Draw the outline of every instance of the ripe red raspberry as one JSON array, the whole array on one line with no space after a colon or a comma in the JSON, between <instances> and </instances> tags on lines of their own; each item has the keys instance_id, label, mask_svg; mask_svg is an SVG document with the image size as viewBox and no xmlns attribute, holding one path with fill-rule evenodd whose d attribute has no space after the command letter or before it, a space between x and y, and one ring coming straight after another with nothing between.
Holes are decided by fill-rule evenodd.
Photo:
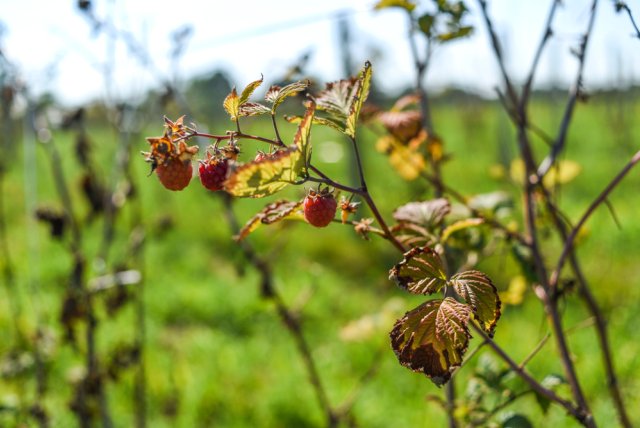
<instances>
[{"instance_id":1,"label":"ripe red raspberry","mask_svg":"<svg viewBox=\"0 0 640 428\"><path fill-rule=\"evenodd\" d=\"M337 207L337 202L334 196L326 188L319 192L310 190L307 196L305 197L303 206L304 216L308 223L316 227L326 227L334 218Z\"/></svg>"},{"instance_id":2,"label":"ripe red raspberry","mask_svg":"<svg viewBox=\"0 0 640 428\"><path fill-rule=\"evenodd\" d=\"M166 189L177 191L184 189L189 183L192 177L192 165L190 160L186 160L182 161L178 159L170 159L167 163L158 165L155 171L160 181Z\"/></svg>"},{"instance_id":3,"label":"ripe red raspberry","mask_svg":"<svg viewBox=\"0 0 640 428\"><path fill-rule=\"evenodd\" d=\"M223 158L209 157L209 158L201 162L199 168L200 180L204 187L211 191L217 191L223 189L223 185L227 175L228 167L228 158Z\"/></svg>"}]
</instances>

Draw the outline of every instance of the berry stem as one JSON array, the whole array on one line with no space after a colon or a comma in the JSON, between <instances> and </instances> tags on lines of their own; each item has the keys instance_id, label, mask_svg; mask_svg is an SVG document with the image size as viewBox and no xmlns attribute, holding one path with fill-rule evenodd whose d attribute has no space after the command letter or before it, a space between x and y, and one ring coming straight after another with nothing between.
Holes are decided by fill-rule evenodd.
<instances>
[{"instance_id":1,"label":"berry stem","mask_svg":"<svg viewBox=\"0 0 640 428\"><path fill-rule=\"evenodd\" d=\"M284 143L283 143L281 138L279 132L275 117L275 114L272 113L271 115L271 119L276 137L276 142L280 143L280 145L284 146Z\"/></svg>"},{"instance_id":2,"label":"berry stem","mask_svg":"<svg viewBox=\"0 0 640 428\"><path fill-rule=\"evenodd\" d=\"M310 164L308 168L317 174L322 178L308 177L307 181L322 183L344 191L359 195L366 202L384 233L384 237L392 243L397 249L403 253L407 251L403 245L393 236L386 223L382 217L374 201L366 188L356 189L336 182L323 173L316 167Z\"/></svg>"},{"instance_id":3,"label":"berry stem","mask_svg":"<svg viewBox=\"0 0 640 428\"><path fill-rule=\"evenodd\" d=\"M275 146L284 147L285 145L280 141L254 135L247 134L240 132L232 131L227 134L223 135L217 135L199 132L194 132L184 136L177 138L173 140L175 142L193 137L195 136L200 137L217 140L218 141L230 140L234 138L254 140L264 142Z\"/></svg>"}]
</instances>

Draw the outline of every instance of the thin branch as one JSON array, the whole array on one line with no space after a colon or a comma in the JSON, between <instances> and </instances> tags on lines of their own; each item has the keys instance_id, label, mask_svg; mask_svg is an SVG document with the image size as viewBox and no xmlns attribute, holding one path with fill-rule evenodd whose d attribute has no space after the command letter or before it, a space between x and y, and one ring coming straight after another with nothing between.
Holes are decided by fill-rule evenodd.
<instances>
[{"instance_id":1,"label":"thin branch","mask_svg":"<svg viewBox=\"0 0 640 428\"><path fill-rule=\"evenodd\" d=\"M496 55L500 69L505 85L509 99L514 107L518 105L518 97L510 78L506 69L505 63L501 46L488 13L487 8L486 0L478 0L482 13L490 38L494 52Z\"/></svg>"},{"instance_id":2,"label":"thin branch","mask_svg":"<svg viewBox=\"0 0 640 428\"><path fill-rule=\"evenodd\" d=\"M637 24L629 7L624 1L615 1L615 7L617 12L624 10L627 14L634 29L635 33L634 37L640 39L640 29Z\"/></svg>"},{"instance_id":3,"label":"thin branch","mask_svg":"<svg viewBox=\"0 0 640 428\"><path fill-rule=\"evenodd\" d=\"M598 0L593 0L591 7L591 13L586 33L583 36L579 51L577 55L579 62L577 75L568 101L565 110L558 134L550 153L541 163L537 171L538 176L541 178L549 171L564 148L569 127L577 101L581 93L583 76L586 54L586 50L592 33L595 20L597 4Z\"/></svg>"},{"instance_id":4,"label":"thin branch","mask_svg":"<svg viewBox=\"0 0 640 428\"><path fill-rule=\"evenodd\" d=\"M557 286L562 268L567 258L573 247L576 236L580 230L599 205L603 203L611 192L622 180L626 175L640 160L640 151L638 151L627 164L614 178L588 208L574 227L567 238L562 252L559 258L555 269L550 278L550 286L553 287Z\"/></svg>"},{"instance_id":5,"label":"thin branch","mask_svg":"<svg viewBox=\"0 0 640 428\"><path fill-rule=\"evenodd\" d=\"M520 101L520 109L524 108L528 102L535 74L544 49L547 43L553 34L551 26L558 6L561 2L561 0L552 0L552 5L548 15L543 36L540 42L537 50L525 84L524 83L522 94Z\"/></svg>"}]
</instances>

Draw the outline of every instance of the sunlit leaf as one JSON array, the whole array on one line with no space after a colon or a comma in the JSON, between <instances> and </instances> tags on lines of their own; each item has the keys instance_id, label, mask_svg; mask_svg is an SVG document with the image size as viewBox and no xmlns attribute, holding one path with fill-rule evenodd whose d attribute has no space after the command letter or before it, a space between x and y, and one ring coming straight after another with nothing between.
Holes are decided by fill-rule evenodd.
<instances>
[{"instance_id":1,"label":"sunlit leaf","mask_svg":"<svg viewBox=\"0 0 640 428\"><path fill-rule=\"evenodd\" d=\"M484 220L480 218L469 218L467 219L459 220L446 227L443 231L441 237L442 242L445 242L453 234L459 231L473 227L476 227L484 223Z\"/></svg>"},{"instance_id":2,"label":"sunlit leaf","mask_svg":"<svg viewBox=\"0 0 640 428\"><path fill-rule=\"evenodd\" d=\"M255 90L256 89L261 85L263 81L263 77L260 79L252 82L247 85L242 92L239 98L239 105L241 105L247 102Z\"/></svg>"},{"instance_id":3,"label":"sunlit leaf","mask_svg":"<svg viewBox=\"0 0 640 428\"><path fill-rule=\"evenodd\" d=\"M472 270L459 273L453 276L449 282L453 287L457 294L465 300L468 305L472 308L476 319L481 322L481 327L491 336L501 315L500 309L501 305L497 290L488 276L478 271Z\"/></svg>"},{"instance_id":4,"label":"sunlit leaf","mask_svg":"<svg viewBox=\"0 0 640 428\"><path fill-rule=\"evenodd\" d=\"M423 129L417 136L405 144L392 135L386 135L380 138L375 146L377 150L387 154L391 165L403 179L410 181L419 177L421 172L425 171L426 165L425 158L419 150L421 145L427 140L426 133Z\"/></svg>"},{"instance_id":5,"label":"sunlit leaf","mask_svg":"<svg viewBox=\"0 0 640 428\"><path fill-rule=\"evenodd\" d=\"M259 103L247 102L242 104L239 108L239 116L254 116L269 113L271 113L271 108L270 108Z\"/></svg>"},{"instance_id":6,"label":"sunlit leaf","mask_svg":"<svg viewBox=\"0 0 640 428\"><path fill-rule=\"evenodd\" d=\"M404 366L414 371L423 373L439 386L444 384L450 379L452 371L461 364L463 356L468 346L468 341L471 336L467 327L471 314L471 309L468 305L460 303L451 298L445 298L428 301L408 312L400 319L396 323L390 334L392 347L400 363Z\"/></svg>"},{"instance_id":7,"label":"sunlit leaf","mask_svg":"<svg viewBox=\"0 0 640 428\"><path fill-rule=\"evenodd\" d=\"M234 238L237 241L241 241L263 224L272 224L284 219L295 219L304 220L304 216L301 208L302 206L302 201L293 201L279 200L266 206L249 220Z\"/></svg>"},{"instance_id":8,"label":"sunlit leaf","mask_svg":"<svg viewBox=\"0 0 640 428\"><path fill-rule=\"evenodd\" d=\"M224 99L223 106L225 110L229 115L232 120L237 120L239 113L239 108L240 104L238 95L236 91L235 86L229 95Z\"/></svg>"},{"instance_id":9,"label":"sunlit leaf","mask_svg":"<svg viewBox=\"0 0 640 428\"><path fill-rule=\"evenodd\" d=\"M299 125L298 129L294 138L294 145L297 146L302 154L302 158L304 162L304 169L310 164L311 153L310 134L315 111L315 104L312 102L308 104L307 109L303 118Z\"/></svg>"},{"instance_id":10,"label":"sunlit leaf","mask_svg":"<svg viewBox=\"0 0 640 428\"><path fill-rule=\"evenodd\" d=\"M298 81L287 85L282 87L275 85L271 87L265 96L265 100L266 100L272 103L272 113L276 113L275 112L277 108L287 97L295 95L300 92L305 90L311 83L307 80L303 81Z\"/></svg>"},{"instance_id":11,"label":"sunlit leaf","mask_svg":"<svg viewBox=\"0 0 640 428\"><path fill-rule=\"evenodd\" d=\"M356 93L359 79L353 78L327 83L325 89L319 93L314 98L318 110L326 111L328 113L340 122L345 122L351 110L351 106L353 98Z\"/></svg>"},{"instance_id":12,"label":"sunlit leaf","mask_svg":"<svg viewBox=\"0 0 640 428\"><path fill-rule=\"evenodd\" d=\"M401 8L411 13L415 8L416 4L408 0L380 0L375 4L374 9L377 10L394 7Z\"/></svg>"},{"instance_id":13,"label":"sunlit leaf","mask_svg":"<svg viewBox=\"0 0 640 428\"><path fill-rule=\"evenodd\" d=\"M414 294L432 294L439 291L445 284L446 277L442 261L437 253L429 247L418 247L410 250L404 254L404 259L393 267L390 271L389 279L394 281L399 286Z\"/></svg>"},{"instance_id":14,"label":"sunlit leaf","mask_svg":"<svg viewBox=\"0 0 640 428\"><path fill-rule=\"evenodd\" d=\"M256 198L268 196L281 190L290 184L295 183L298 176L304 166L304 161L302 158L302 154L297 146L291 146L286 149L276 152L271 156L259 161L255 161L240 165L234 168L225 182L225 190L233 196L242 197L251 197Z\"/></svg>"},{"instance_id":15,"label":"sunlit leaf","mask_svg":"<svg viewBox=\"0 0 640 428\"><path fill-rule=\"evenodd\" d=\"M393 218L399 222L407 222L417 224L430 229L441 224L444 218L451 210L451 206L448 200L444 198L420 202L411 202L397 208L393 214Z\"/></svg>"},{"instance_id":16,"label":"sunlit leaf","mask_svg":"<svg viewBox=\"0 0 640 428\"><path fill-rule=\"evenodd\" d=\"M357 124L360 112L361 109L369 94L372 71L371 63L367 61L358 76L355 87L355 92L350 103L349 113L346 120L345 133L351 137L355 137Z\"/></svg>"}]
</instances>

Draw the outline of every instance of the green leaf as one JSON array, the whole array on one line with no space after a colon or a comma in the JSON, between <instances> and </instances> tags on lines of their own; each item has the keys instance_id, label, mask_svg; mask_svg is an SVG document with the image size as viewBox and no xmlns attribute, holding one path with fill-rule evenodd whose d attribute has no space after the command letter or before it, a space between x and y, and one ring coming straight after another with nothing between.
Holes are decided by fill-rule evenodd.
<instances>
[{"instance_id":1,"label":"green leaf","mask_svg":"<svg viewBox=\"0 0 640 428\"><path fill-rule=\"evenodd\" d=\"M533 428L532 424L527 417L521 414L512 413L508 413L502 420L501 427L504 428Z\"/></svg>"},{"instance_id":2,"label":"green leaf","mask_svg":"<svg viewBox=\"0 0 640 428\"><path fill-rule=\"evenodd\" d=\"M406 222L416 224L424 227L428 229L432 229L441 224L445 216L449 214L451 210L451 206L448 200L444 198L420 202L412 202L399 207L393 212L393 218L399 222Z\"/></svg>"},{"instance_id":3,"label":"green leaf","mask_svg":"<svg viewBox=\"0 0 640 428\"><path fill-rule=\"evenodd\" d=\"M299 125L298 129L294 138L294 145L297 146L301 153L304 164L303 173L306 172L306 169L310 162L311 158L311 147L310 140L311 124L312 126L315 110L315 103L311 102L307 105L307 109L303 118Z\"/></svg>"},{"instance_id":4,"label":"green leaf","mask_svg":"<svg viewBox=\"0 0 640 428\"><path fill-rule=\"evenodd\" d=\"M443 265L439 256L434 250L429 247L418 247L410 250L404 254L404 259L393 267L390 271L389 279L393 280L399 286L414 294L432 294L437 292L446 284L446 278Z\"/></svg>"},{"instance_id":5,"label":"green leaf","mask_svg":"<svg viewBox=\"0 0 640 428\"><path fill-rule=\"evenodd\" d=\"M259 103L247 102L242 104L239 108L239 116L255 116L264 114L271 113L271 108L270 108Z\"/></svg>"},{"instance_id":6,"label":"green leaf","mask_svg":"<svg viewBox=\"0 0 640 428\"><path fill-rule=\"evenodd\" d=\"M261 85L263 81L263 77L261 75L261 79L252 82L247 85L242 92L239 99L239 105L241 105L247 102L255 90L256 89Z\"/></svg>"},{"instance_id":7,"label":"green leaf","mask_svg":"<svg viewBox=\"0 0 640 428\"><path fill-rule=\"evenodd\" d=\"M390 334L392 347L400 363L404 366L414 371L423 373L433 381L436 385L441 386L450 379L452 371L461 364L463 356L468 346L468 341L471 336L468 329L468 324L471 314L471 308L451 298L445 298L428 301L409 312L396 322Z\"/></svg>"},{"instance_id":8,"label":"green leaf","mask_svg":"<svg viewBox=\"0 0 640 428\"><path fill-rule=\"evenodd\" d=\"M480 218L470 218L466 219L457 221L450 225L445 228L442 233L441 240L442 242L446 242L449 237L453 234L459 231L469 228L478 226L484 223L484 220Z\"/></svg>"},{"instance_id":9,"label":"green leaf","mask_svg":"<svg viewBox=\"0 0 640 428\"><path fill-rule=\"evenodd\" d=\"M406 0L380 0L374 5L374 10L381 10L387 8L395 7L404 9L408 12L412 12L415 8L416 4L410 1Z\"/></svg>"},{"instance_id":10,"label":"green leaf","mask_svg":"<svg viewBox=\"0 0 640 428\"><path fill-rule=\"evenodd\" d=\"M453 31L437 35L438 40L442 42L447 42L468 36L472 33L474 27L470 26L463 26Z\"/></svg>"},{"instance_id":11,"label":"green leaf","mask_svg":"<svg viewBox=\"0 0 640 428\"><path fill-rule=\"evenodd\" d=\"M300 92L308 88L311 83L307 80L303 81L298 81L287 85L283 87L275 85L271 86L269 90L265 96L265 100L272 103L272 114L275 114L277 108L287 97L295 95Z\"/></svg>"},{"instance_id":12,"label":"green leaf","mask_svg":"<svg viewBox=\"0 0 640 428\"><path fill-rule=\"evenodd\" d=\"M497 290L488 276L478 271L472 270L456 274L450 279L449 284L452 285L457 294L465 300L468 305L472 308L476 319L480 321L482 327L489 335L493 335L496 324L501 315L500 309L501 305Z\"/></svg>"},{"instance_id":13,"label":"green leaf","mask_svg":"<svg viewBox=\"0 0 640 428\"><path fill-rule=\"evenodd\" d=\"M239 113L239 108L240 104L238 95L236 91L235 86L229 95L225 99L223 103L224 108L229 115L232 120L237 120Z\"/></svg>"},{"instance_id":14,"label":"green leaf","mask_svg":"<svg viewBox=\"0 0 640 428\"><path fill-rule=\"evenodd\" d=\"M421 31L428 37L432 37L432 31L435 21L435 16L430 14L425 14L418 18L418 25Z\"/></svg>"},{"instance_id":15,"label":"green leaf","mask_svg":"<svg viewBox=\"0 0 640 428\"><path fill-rule=\"evenodd\" d=\"M255 161L240 165L234 168L225 182L225 190L233 196L258 198L271 195L296 182L297 177L304 167L304 162L301 152L297 146L291 146L286 149L276 152L273 156L259 161Z\"/></svg>"},{"instance_id":16,"label":"green leaf","mask_svg":"<svg viewBox=\"0 0 640 428\"><path fill-rule=\"evenodd\" d=\"M301 208L303 201L292 201L280 200L268 205L250 219L234 238L236 241L240 241L247 237L250 233L254 231L261 225L267 225L272 224L284 219L296 219L303 220L304 216Z\"/></svg>"},{"instance_id":17,"label":"green leaf","mask_svg":"<svg viewBox=\"0 0 640 428\"><path fill-rule=\"evenodd\" d=\"M372 72L371 62L366 61L365 65L359 74L355 87L355 92L350 102L349 113L346 122L345 133L353 138L355 137L358 118L362 107L369 95Z\"/></svg>"}]
</instances>

